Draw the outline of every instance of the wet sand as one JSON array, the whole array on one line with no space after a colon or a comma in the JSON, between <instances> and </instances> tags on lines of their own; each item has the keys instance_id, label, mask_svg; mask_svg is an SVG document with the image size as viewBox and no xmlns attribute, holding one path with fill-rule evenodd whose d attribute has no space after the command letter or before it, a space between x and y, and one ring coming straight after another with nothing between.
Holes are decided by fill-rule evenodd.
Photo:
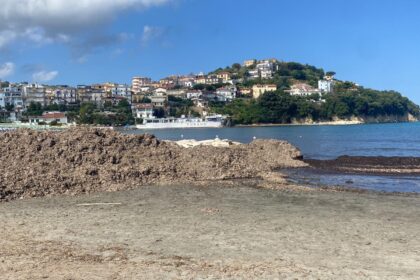
<instances>
[{"instance_id":1,"label":"wet sand","mask_svg":"<svg viewBox=\"0 0 420 280\"><path fill-rule=\"evenodd\" d=\"M298 192L256 189L249 187L144 187L136 190L110 193L99 193L88 196L44 198L21 200L0 204L0 279L277 279L417 279L420 274L420 197L415 195L404 196L363 193L321 191L302 191Z\"/></svg>"},{"instance_id":2,"label":"wet sand","mask_svg":"<svg viewBox=\"0 0 420 280\"><path fill-rule=\"evenodd\" d=\"M305 159L304 161L314 168L325 171L332 172L338 172L360 174L385 175L420 175L420 158L416 157L377 157L369 156L371 157L355 156L341 156L336 159L330 160L325 160Z\"/></svg>"}]
</instances>

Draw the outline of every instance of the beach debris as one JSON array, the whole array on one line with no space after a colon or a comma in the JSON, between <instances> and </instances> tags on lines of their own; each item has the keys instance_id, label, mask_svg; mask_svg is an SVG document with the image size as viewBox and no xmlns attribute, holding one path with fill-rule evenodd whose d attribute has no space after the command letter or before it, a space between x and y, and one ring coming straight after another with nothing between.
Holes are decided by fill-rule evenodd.
<instances>
[{"instance_id":1,"label":"beach debris","mask_svg":"<svg viewBox=\"0 0 420 280\"><path fill-rule=\"evenodd\" d=\"M76 204L76 206L118 206L123 204L121 203L84 203L80 204Z\"/></svg>"},{"instance_id":2,"label":"beach debris","mask_svg":"<svg viewBox=\"0 0 420 280\"><path fill-rule=\"evenodd\" d=\"M212 215L214 215L221 212L221 210L216 208L202 208L200 211L207 214Z\"/></svg>"},{"instance_id":3,"label":"beach debris","mask_svg":"<svg viewBox=\"0 0 420 280\"><path fill-rule=\"evenodd\" d=\"M217 138L213 140L205 140L199 141L191 139L182 140L174 142L176 144L182 147L186 148L190 148L200 146L224 147L229 147L233 145L241 145L241 143L237 142L229 141L231 140L225 139L221 140L220 138Z\"/></svg>"},{"instance_id":4,"label":"beach debris","mask_svg":"<svg viewBox=\"0 0 420 280\"><path fill-rule=\"evenodd\" d=\"M242 144L226 140L212 140L204 141L184 140L176 142L162 141L150 134L134 135L123 134L113 130L76 127L62 131L37 131L26 129L0 133L0 200L11 200L23 198L61 195L77 195L105 191L117 191L137 188L143 185L210 182L254 178L262 178L262 174L272 172L282 168L307 166L307 164L297 159L302 155L299 150L285 141L267 140L256 140L249 144Z\"/></svg>"}]
</instances>

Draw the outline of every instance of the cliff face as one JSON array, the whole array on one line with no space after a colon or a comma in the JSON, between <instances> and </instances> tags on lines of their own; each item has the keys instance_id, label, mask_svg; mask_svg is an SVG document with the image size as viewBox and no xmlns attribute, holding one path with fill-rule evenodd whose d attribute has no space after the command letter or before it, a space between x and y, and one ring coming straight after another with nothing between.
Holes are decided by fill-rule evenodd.
<instances>
[{"instance_id":1,"label":"cliff face","mask_svg":"<svg viewBox=\"0 0 420 280\"><path fill-rule=\"evenodd\" d=\"M390 115L374 117L367 117L359 118L365 123L388 123L407 122L413 122L418 121L418 118L417 118L410 114L406 114L402 116L394 115Z\"/></svg>"},{"instance_id":2,"label":"cliff face","mask_svg":"<svg viewBox=\"0 0 420 280\"><path fill-rule=\"evenodd\" d=\"M327 121L320 121L316 122L309 118L303 119L293 119L291 124L302 125L313 125L317 124L334 125L358 124L381 123L390 123L411 122L415 122L420 120L418 118L410 114L407 114L402 116L394 115L385 115L374 117L358 117L354 116L346 118L341 118L335 117L331 120Z\"/></svg>"}]
</instances>

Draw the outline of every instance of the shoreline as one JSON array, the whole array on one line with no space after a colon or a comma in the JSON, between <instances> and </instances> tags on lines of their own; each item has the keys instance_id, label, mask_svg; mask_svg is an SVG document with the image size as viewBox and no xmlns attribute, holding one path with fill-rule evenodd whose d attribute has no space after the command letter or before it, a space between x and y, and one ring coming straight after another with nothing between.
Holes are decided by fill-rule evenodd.
<instances>
[{"instance_id":1,"label":"shoreline","mask_svg":"<svg viewBox=\"0 0 420 280\"><path fill-rule=\"evenodd\" d=\"M306 123L301 123L279 124L272 123L268 124L240 124L232 126L233 128L236 127L247 127L251 128L256 127L273 127L294 126L354 126L361 125L382 124L397 124L412 123L416 123L420 122L420 121L413 121L391 122L367 122L339 121L332 121L330 122Z\"/></svg>"},{"instance_id":2,"label":"shoreline","mask_svg":"<svg viewBox=\"0 0 420 280\"><path fill-rule=\"evenodd\" d=\"M4 187L0 191L0 201L54 195L77 195L98 192L131 189L137 186L155 184L195 182L199 181L202 185L225 181L251 179L258 180L263 187L276 188L276 184L282 188L293 189L292 184L288 184L283 170L309 167L331 172L373 175L420 175L420 158L400 157L353 157L345 156L330 160L318 160L304 159L300 150L286 141L272 140L255 140L248 144L218 139L199 141L186 140L174 141L163 141L150 134L135 135L124 134L118 131L86 128L74 128L60 132L51 131L19 130L0 134L0 140L6 144L0 147L0 152L4 155L1 164L5 170L0 178ZM396 190L405 191L404 187ZM411 187L417 187L414 182ZM298 189L303 186L295 185ZM26 147L24 152L21 147Z\"/></svg>"},{"instance_id":3,"label":"shoreline","mask_svg":"<svg viewBox=\"0 0 420 280\"><path fill-rule=\"evenodd\" d=\"M225 126L219 128L241 128L246 127L250 128L259 127L272 127L295 126L354 126L358 125L381 124L397 124L412 123L416 123L420 122L420 120L394 121L373 122L369 122L356 120L340 120L338 121L312 122L295 122L286 124L274 123L269 123L265 124L261 123L255 124L238 124L231 126ZM80 125L70 124L58 126L38 125L25 124L15 123L0 123L0 129L5 128L16 129L25 128L41 130L62 130L76 127L77 128L96 128L113 129L122 130L126 129L133 130L155 130L151 129L142 128L140 129L135 126L108 126L86 125ZM176 129L213 129L211 128L201 128L188 127L184 128L175 128ZM174 128L166 128L169 130ZM165 128L161 128L163 129L158 130L165 130Z\"/></svg>"}]
</instances>

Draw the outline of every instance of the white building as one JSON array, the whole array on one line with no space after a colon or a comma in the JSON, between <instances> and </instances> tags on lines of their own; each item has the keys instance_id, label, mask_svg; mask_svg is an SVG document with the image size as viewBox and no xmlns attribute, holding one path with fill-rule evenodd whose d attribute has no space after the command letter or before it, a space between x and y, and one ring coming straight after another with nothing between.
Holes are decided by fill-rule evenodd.
<instances>
[{"instance_id":1,"label":"white building","mask_svg":"<svg viewBox=\"0 0 420 280\"><path fill-rule=\"evenodd\" d=\"M191 90L186 92L187 99L196 99L201 97L203 93L202 92L201 90Z\"/></svg>"},{"instance_id":2,"label":"white building","mask_svg":"<svg viewBox=\"0 0 420 280\"><path fill-rule=\"evenodd\" d=\"M24 106L26 108L32 103L39 103L43 106L46 106L47 104L46 92L46 88L43 86L39 84L29 84L23 86L22 94Z\"/></svg>"},{"instance_id":3,"label":"white building","mask_svg":"<svg viewBox=\"0 0 420 280\"><path fill-rule=\"evenodd\" d=\"M334 80L327 80L323 79L325 80L319 80L318 83L318 89L323 93L329 93L333 92Z\"/></svg>"},{"instance_id":4,"label":"white building","mask_svg":"<svg viewBox=\"0 0 420 280\"><path fill-rule=\"evenodd\" d=\"M184 76L186 77L181 77L178 82L180 86L187 88L191 88L195 85L194 81L194 79L195 81L194 76Z\"/></svg>"},{"instance_id":5,"label":"white building","mask_svg":"<svg viewBox=\"0 0 420 280\"><path fill-rule=\"evenodd\" d=\"M61 124L67 124L68 122L68 120L64 112L44 112L42 116L38 116L30 117L29 119L29 123L32 124L37 124L41 123L50 124L53 122L55 122Z\"/></svg>"},{"instance_id":6,"label":"white building","mask_svg":"<svg viewBox=\"0 0 420 280\"><path fill-rule=\"evenodd\" d=\"M254 79L258 79L260 76L259 70L257 69L252 69L254 70L249 70L248 72L249 78Z\"/></svg>"},{"instance_id":7,"label":"white building","mask_svg":"<svg viewBox=\"0 0 420 280\"><path fill-rule=\"evenodd\" d=\"M231 101L236 98L237 90L238 89L234 86L228 86L230 87L226 87L220 88L216 90L217 100L219 101L226 102Z\"/></svg>"},{"instance_id":8,"label":"white building","mask_svg":"<svg viewBox=\"0 0 420 280\"><path fill-rule=\"evenodd\" d=\"M251 79L255 79L259 78L264 79L269 79L273 78L275 67L275 65L274 60L262 60L257 63L254 69L248 71L249 76Z\"/></svg>"},{"instance_id":9,"label":"white building","mask_svg":"<svg viewBox=\"0 0 420 280\"><path fill-rule=\"evenodd\" d=\"M163 88L158 88L154 90L154 93L153 91L154 96L163 96L167 94L167 89Z\"/></svg>"},{"instance_id":10,"label":"white building","mask_svg":"<svg viewBox=\"0 0 420 280\"><path fill-rule=\"evenodd\" d=\"M138 104L135 108L135 112L136 118L141 119L148 119L155 118L152 104Z\"/></svg>"},{"instance_id":11,"label":"white building","mask_svg":"<svg viewBox=\"0 0 420 280\"><path fill-rule=\"evenodd\" d=\"M209 85L213 85L222 83L223 82L222 79L219 78L215 75L209 75L205 80L205 84Z\"/></svg>"},{"instance_id":12,"label":"white building","mask_svg":"<svg viewBox=\"0 0 420 280\"><path fill-rule=\"evenodd\" d=\"M171 96L173 96L183 98L186 96L186 90L184 89L171 89L166 91L166 95Z\"/></svg>"},{"instance_id":13,"label":"white building","mask_svg":"<svg viewBox=\"0 0 420 280\"><path fill-rule=\"evenodd\" d=\"M259 72L259 74L262 79L269 79L273 77L274 65L274 64L272 61L268 60L262 60L264 61L260 61L256 66L256 68Z\"/></svg>"},{"instance_id":14,"label":"white building","mask_svg":"<svg viewBox=\"0 0 420 280\"><path fill-rule=\"evenodd\" d=\"M133 77L132 80L132 90L134 93L138 93L141 92L141 88L147 86L149 86L152 82L151 78L145 77Z\"/></svg>"},{"instance_id":15,"label":"white building","mask_svg":"<svg viewBox=\"0 0 420 280\"><path fill-rule=\"evenodd\" d=\"M157 96L155 95L150 97L152 105L155 107L164 107L167 102L167 96L161 95L162 96Z\"/></svg>"},{"instance_id":16,"label":"white building","mask_svg":"<svg viewBox=\"0 0 420 280\"><path fill-rule=\"evenodd\" d=\"M7 106L13 106L15 111L19 111L19 110L23 109L23 103L21 87L19 86L13 85L9 85L8 87L0 89L0 108L4 108Z\"/></svg>"},{"instance_id":17,"label":"white building","mask_svg":"<svg viewBox=\"0 0 420 280\"><path fill-rule=\"evenodd\" d=\"M60 86L58 87L47 87L45 91L47 98L46 97L47 101L46 100L47 105L54 104L71 104L76 102L77 100L77 93L75 88L73 88L66 86Z\"/></svg>"},{"instance_id":18,"label":"white building","mask_svg":"<svg viewBox=\"0 0 420 280\"><path fill-rule=\"evenodd\" d=\"M131 87L125 84L116 84L115 86L111 88L111 91L112 97L122 97L126 99L130 102L131 102L132 93L131 91Z\"/></svg>"},{"instance_id":19,"label":"white building","mask_svg":"<svg viewBox=\"0 0 420 280\"><path fill-rule=\"evenodd\" d=\"M287 92L291 95L298 96L309 96L315 94L322 94L322 92L318 89L316 89L309 85L304 83L297 83L299 84L292 85L290 90L286 90L285 92Z\"/></svg>"}]
</instances>

